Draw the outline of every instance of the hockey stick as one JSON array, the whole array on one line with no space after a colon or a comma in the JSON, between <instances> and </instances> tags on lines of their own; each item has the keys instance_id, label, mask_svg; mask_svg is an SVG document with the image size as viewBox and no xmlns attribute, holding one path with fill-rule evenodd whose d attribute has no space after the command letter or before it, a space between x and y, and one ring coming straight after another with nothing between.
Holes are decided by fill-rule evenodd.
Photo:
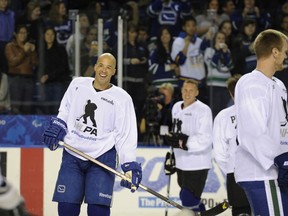
<instances>
[{"instance_id":1,"label":"hockey stick","mask_svg":"<svg viewBox=\"0 0 288 216\"><path fill-rule=\"evenodd\" d=\"M122 173L100 162L92 157L73 147L61 141L60 140L58 144L66 148L92 162L109 171L113 173L124 180L130 181L131 183L131 179L126 176ZM198 216L213 216L219 214L223 212L229 207L228 202L224 201L213 208L203 212L197 213L196 214ZM144 191L148 192L164 201L177 208L181 210L182 210L186 209L181 205L151 189L139 183L139 187L143 189ZM195 214L191 210L191 215Z\"/></svg>"},{"instance_id":2,"label":"hockey stick","mask_svg":"<svg viewBox=\"0 0 288 216\"><path fill-rule=\"evenodd\" d=\"M113 173L124 180L131 181L131 179L130 179L122 173L102 163L90 156L61 141L58 144L72 151L96 164L109 171ZM139 184L139 187L148 192L159 198L173 206L181 210L185 208L184 207L173 201L155 191L141 184Z\"/></svg>"},{"instance_id":3,"label":"hockey stick","mask_svg":"<svg viewBox=\"0 0 288 216\"><path fill-rule=\"evenodd\" d=\"M171 179L171 175L168 176L167 192L167 197L169 200L170 195L170 191ZM172 159L173 149L174 148L170 147L170 156L169 161L170 159L170 164L172 163ZM165 209L165 216L168 216L168 205L166 202Z\"/></svg>"}]
</instances>

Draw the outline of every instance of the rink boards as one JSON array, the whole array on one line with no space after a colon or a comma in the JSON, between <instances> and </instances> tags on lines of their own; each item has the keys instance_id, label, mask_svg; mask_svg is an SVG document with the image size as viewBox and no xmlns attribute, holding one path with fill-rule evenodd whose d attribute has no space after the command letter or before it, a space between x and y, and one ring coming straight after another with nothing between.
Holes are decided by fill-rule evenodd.
<instances>
[{"instance_id":1,"label":"rink boards","mask_svg":"<svg viewBox=\"0 0 288 216\"><path fill-rule=\"evenodd\" d=\"M6 169L7 179L13 183L20 190L24 197L31 212L39 216L43 215L46 216L57 215L57 205L51 201L58 171L61 160L62 148L52 152L47 149L33 148L1 148L1 154L7 154ZM165 202L142 190L132 193L128 190L118 185L120 180L117 176L114 188L114 193L112 211L112 216L135 215L140 212L143 215L160 215L165 212ZM163 166L164 157L168 149L164 148L139 148L137 151L138 161L142 161L143 171L143 179L142 184L158 192L167 197L167 189L168 177L164 175ZM210 171L203 194L204 202L208 204L205 206L209 208L226 198L226 194L224 178L218 167L214 163L214 168ZM171 175L170 196L174 201L179 202L178 196L179 190L176 180L176 175ZM169 213L176 213L178 210L170 206ZM84 204L81 215L86 215L86 206Z\"/></svg>"},{"instance_id":2,"label":"rink boards","mask_svg":"<svg viewBox=\"0 0 288 216\"><path fill-rule=\"evenodd\" d=\"M42 216L57 216L57 204L51 201L58 172L61 160L62 149L60 148L53 152L48 149L39 142L41 136L44 123L49 116L30 116L6 117L0 116L0 147L1 145L0 154L2 159L1 163L2 171L7 177L7 179L17 187L25 199L29 210L35 215ZM141 189L134 193L120 186L120 180L117 176L114 188L113 205L111 211L111 216L132 216L140 214L144 216L165 215L166 203ZM143 177L142 184L167 197L168 176L164 174L163 162L168 148L151 148L139 147L137 150L137 161L141 162L143 169ZM225 178L213 160L213 168L210 170L202 198L207 208L212 207L226 198ZM179 190L176 179L176 174L171 176L170 193L170 197L175 201L180 203L178 196ZM169 206L169 215L173 215L179 211L173 207ZM86 215L86 205L82 205L81 216Z\"/></svg>"}]
</instances>

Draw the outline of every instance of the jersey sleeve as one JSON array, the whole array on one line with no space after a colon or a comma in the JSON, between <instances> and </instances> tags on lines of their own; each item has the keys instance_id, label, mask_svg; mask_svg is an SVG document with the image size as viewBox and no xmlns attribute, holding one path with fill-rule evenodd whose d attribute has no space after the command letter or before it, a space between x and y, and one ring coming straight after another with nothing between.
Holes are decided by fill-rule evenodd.
<instances>
[{"instance_id":1,"label":"jersey sleeve","mask_svg":"<svg viewBox=\"0 0 288 216\"><path fill-rule=\"evenodd\" d=\"M115 130L115 141L116 145L115 146L119 155L120 161L121 165L122 164L126 162L136 161L136 157L137 139L138 138L137 133L137 129L136 116L134 106L131 97L129 96L128 98L123 101L119 105L118 110L120 112L116 115Z\"/></svg>"},{"instance_id":2,"label":"jersey sleeve","mask_svg":"<svg viewBox=\"0 0 288 216\"><path fill-rule=\"evenodd\" d=\"M177 59L180 58L181 58L182 61L180 62L184 61L182 62L186 61L184 60L186 56L184 56L184 54L182 52L183 49L185 44L184 43L184 39L179 37L175 39L173 43L171 53L171 57L173 61L178 62Z\"/></svg>"},{"instance_id":3,"label":"jersey sleeve","mask_svg":"<svg viewBox=\"0 0 288 216\"><path fill-rule=\"evenodd\" d=\"M215 117L213 127L213 150L215 159L218 166L221 170L223 173L227 174L227 169L228 149L228 145L227 141L225 137L225 122L223 118L222 119L222 114L221 112Z\"/></svg>"}]
</instances>

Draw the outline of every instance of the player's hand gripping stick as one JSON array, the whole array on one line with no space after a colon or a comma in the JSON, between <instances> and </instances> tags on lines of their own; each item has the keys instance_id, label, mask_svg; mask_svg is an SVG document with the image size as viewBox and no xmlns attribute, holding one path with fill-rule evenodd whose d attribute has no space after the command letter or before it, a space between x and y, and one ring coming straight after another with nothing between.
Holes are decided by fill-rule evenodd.
<instances>
[{"instance_id":1,"label":"player's hand gripping stick","mask_svg":"<svg viewBox=\"0 0 288 216\"><path fill-rule=\"evenodd\" d=\"M183 214L187 215L187 212L189 216L214 216L223 212L227 209L228 209L229 205L227 201L225 201L210 209L206 211L198 213L194 213L194 212L190 210L185 208L181 205L151 189L146 186L139 184L139 187L145 191L157 197L171 205L181 210ZM58 144L81 156L90 161L111 172L126 181L132 182L131 178L129 178L124 174L104 164L90 156L71 146L67 144L60 140Z\"/></svg>"}]
</instances>

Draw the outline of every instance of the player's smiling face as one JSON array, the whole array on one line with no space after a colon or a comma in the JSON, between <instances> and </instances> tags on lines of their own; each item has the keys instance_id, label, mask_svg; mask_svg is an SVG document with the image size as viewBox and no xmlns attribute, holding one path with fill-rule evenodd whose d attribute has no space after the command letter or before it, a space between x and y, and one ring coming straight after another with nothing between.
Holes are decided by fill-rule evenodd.
<instances>
[{"instance_id":1,"label":"player's smiling face","mask_svg":"<svg viewBox=\"0 0 288 216\"><path fill-rule=\"evenodd\" d=\"M196 100L196 96L197 98L199 92L197 86L195 84L191 83L184 83L181 91L182 95L182 98L184 102L184 105L185 107L193 103Z\"/></svg>"},{"instance_id":2,"label":"player's smiling face","mask_svg":"<svg viewBox=\"0 0 288 216\"><path fill-rule=\"evenodd\" d=\"M113 56L111 55L103 55L101 56L100 56L95 66L94 65L95 74L95 78L94 87L98 89L103 90L109 88L110 84L111 77L115 74L116 68L115 70L116 62Z\"/></svg>"}]
</instances>

